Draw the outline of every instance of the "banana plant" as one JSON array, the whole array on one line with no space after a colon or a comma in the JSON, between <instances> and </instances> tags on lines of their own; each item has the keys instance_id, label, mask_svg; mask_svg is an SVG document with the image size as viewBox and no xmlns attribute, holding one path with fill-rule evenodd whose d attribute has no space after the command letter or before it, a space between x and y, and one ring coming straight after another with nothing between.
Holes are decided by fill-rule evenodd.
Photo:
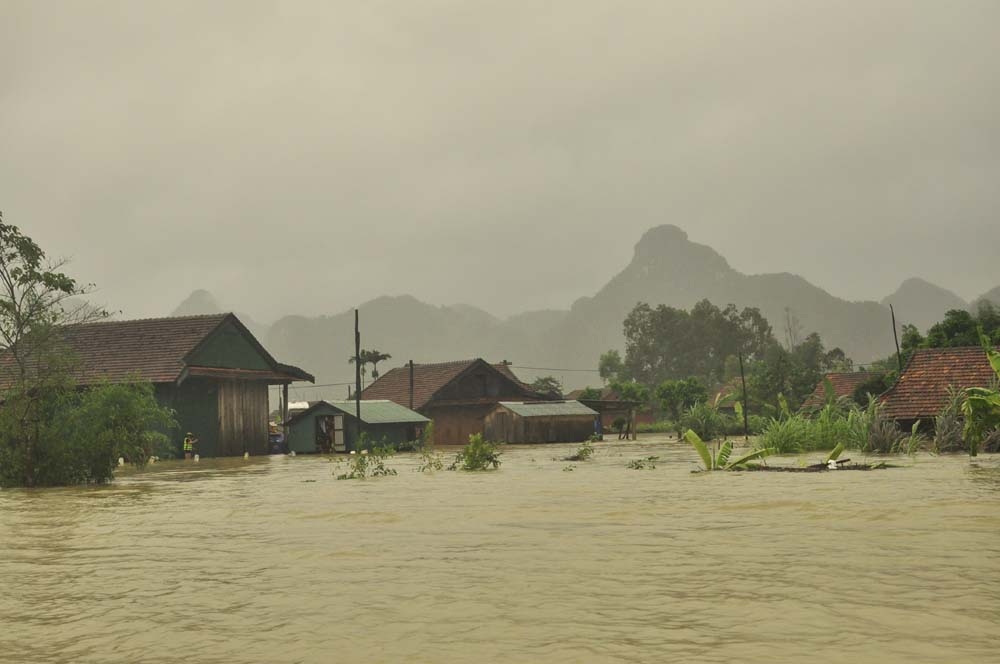
<instances>
[{"instance_id":1,"label":"banana plant","mask_svg":"<svg viewBox=\"0 0 1000 664\"><path fill-rule=\"evenodd\" d=\"M965 390L965 398L961 408L965 419L965 436L970 456L977 456L979 447L987 431L1000 425L1000 391L981 387L970 387ZM1000 380L1000 353L994 349L990 341L980 330L980 340L991 366Z\"/></svg>"},{"instance_id":2,"label":"banana plant","mask_svg":"<svg viewBox=\"0 0 1000 664\"><path fill-rule=\"evenodd\" d=\"M737 459L730 461L730 457L733 449L732 441L727 440L723 443L718 452L714 457L711 451L703 440L693 430L688 429L684 438L689 442L699 455L706 471L721 470L733 470L744 466L750 461L764 458L774 453L772 448L761 448L753 451Z\"/></svg>"}]
</instances>

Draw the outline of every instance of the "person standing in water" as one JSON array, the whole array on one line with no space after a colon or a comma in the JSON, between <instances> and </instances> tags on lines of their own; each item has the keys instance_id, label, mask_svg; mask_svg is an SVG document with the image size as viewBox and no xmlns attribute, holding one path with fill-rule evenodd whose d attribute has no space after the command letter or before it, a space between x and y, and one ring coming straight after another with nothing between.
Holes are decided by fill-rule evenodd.
<instances>
[{"instance_id":1,"label":"person standing in water","mask_svg":"<svg viewBox=\"0 0 1000 664\"><path fill-rule=\"evenodd\" d=\"M193 457L195 445L197 444L198 438L192 433L188 431L183 441L183 451L185 460L189 460Z\"/></svg>"}]
</instances>

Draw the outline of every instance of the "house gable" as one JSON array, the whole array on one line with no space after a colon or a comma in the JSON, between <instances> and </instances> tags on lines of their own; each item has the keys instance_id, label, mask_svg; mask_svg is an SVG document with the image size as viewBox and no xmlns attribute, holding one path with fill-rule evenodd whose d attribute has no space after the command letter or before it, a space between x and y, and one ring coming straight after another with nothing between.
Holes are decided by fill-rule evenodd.
<instances>
[{"instance_id":1,"label":"house gable","mask_svg":"<svg viewBox=\"0 0 1000 664\"><path fill-rule=\"evenodd\" d=\"M196 347L185 359L186 365L195 366L268 371L276 369L274 362L252 337L246 329L236 323L234 318L227 318Z\"/></svg>"}]
</instances>

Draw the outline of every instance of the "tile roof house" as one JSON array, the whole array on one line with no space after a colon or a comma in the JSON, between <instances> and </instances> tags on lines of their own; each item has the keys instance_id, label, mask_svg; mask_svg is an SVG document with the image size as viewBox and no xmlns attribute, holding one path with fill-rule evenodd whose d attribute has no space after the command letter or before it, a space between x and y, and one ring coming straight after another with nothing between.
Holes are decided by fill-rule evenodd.
<instances>
[{"instance_id":1,"label":"tile roof house","mask_svg":"<svg viewBox=\"0 0 1000 664\"><path fill-rule=\"evenodd\" d=\"M988 387L996 383L996 376L982 347L967 347L918 349L912 354L895 384L879 397L886 415L900 423L904 428L910 426L918 419L929 423L947 404L949 388Z\"/></svg>"},{"instance_id":2,"label":"tile roof house","mask_svg":"<svg viewBox=\"0 0 1000 664\"><path fill-rule=\"evenodd\" d=\"M826 405L826 379L832 386L835 399L844 397L851 398L858 387L868 381L883 375L878 372L838 372L825 374L824 379L818 382L810 396L805 400L800 408L800 412L812 412L820 410Z\"/></svg>"},{"instance_id":3,"label":"tile roof house","mask_svg":"<svg viewBox=\"0 0 1000 664\"><path fill-rule=\"evenodd\" d=\"M184 433L191 430L199 439L198 453L204 456L217 456L267 453L268 445L268 385L288 385L294 381L314 381L313 377L302 370L276 361L233 314L220 314L125 321L110 321L67 326L59 331L59 341L72 363L71 375L77 384L84 387L103 382L119 383L137 379L153 383L158 401L176 410L180 431L170 432L179 450ZM15 366L11 352L0 353L0 392L14 384Z\"/></svg>"},{"instance_id":4,"label":"tile roof house","mask_svg":"<svg viewBox=\"0 0 1000 664\"><path fill-rule=\"evenodd\" d=\"M465 444L469 435L484 432L484 418L499 401L530 400L547 400L547 396L538 394L515 376L506 365L493 365L481 359L413 365L412 385L409 365L392 369L380 377L360 394L363 400L386 399L419 412L434 421L435 442L446 444Z\"/></svg>"}]
</instances>

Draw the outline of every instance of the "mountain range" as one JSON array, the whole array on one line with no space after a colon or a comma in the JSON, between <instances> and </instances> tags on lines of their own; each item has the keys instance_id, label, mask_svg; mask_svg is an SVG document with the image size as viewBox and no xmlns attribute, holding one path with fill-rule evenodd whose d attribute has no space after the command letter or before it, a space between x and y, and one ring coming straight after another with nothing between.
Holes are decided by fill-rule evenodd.
<instances>
[{"instance_id":1,"label":"mountain range","mask_svg":"<svg viewBox=\"0 0 1000 664\"><path fill-rule=\"evenodd\" d=\"M622 321L638 301L687 309L704 298L720 306L757 307L771 323L777 339L784 339L787 327L800 336L818 331L828 348L839 346L859 364L889 355L894 347L888 304L894 305L898 325L911 322L924 331L951 309L971 307L956 294L917 278L906 279L895 292L879 301L849 301L834 296L797 275L785 273L747 275L734 269L713 248L690 241L684 231L670 224L649 229L637 243L632 261L593 296L578 299L569 309L532 311L502 319L472 305L434 306L409 295L377 298L359 305L363 346L392 354L383 371L411 359L419 363L479 357L495 362L508 359L523 378L550 373L562 378L567 389L600 382L595 370L599 354L611 348L623 349ZM353 310L333 315L289 315L268 326L236 313L275 356L313 372L319 384L343 382L354 374L347 360L353 353ZM222 310L210 292L197 290L174 311L174 315L217 313ZM990 300L1000 305L999 286L973 301ZM323 391L324 396L342 396L347 388L339 385Z\"/></svg>"}]
</instances>

